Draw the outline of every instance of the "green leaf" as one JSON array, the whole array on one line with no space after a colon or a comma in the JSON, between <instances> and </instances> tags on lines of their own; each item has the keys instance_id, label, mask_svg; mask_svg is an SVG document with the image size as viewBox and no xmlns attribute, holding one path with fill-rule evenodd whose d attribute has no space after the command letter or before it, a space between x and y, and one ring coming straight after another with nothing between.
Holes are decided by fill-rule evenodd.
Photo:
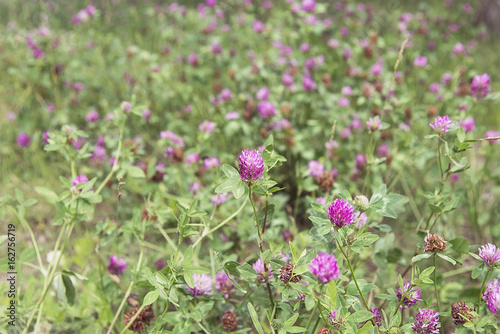
<instances>
[{"instance_id":1,"label":"green leaf","mask_svg":"<svg viewBox=\"0 0 500 334\"><path fill-rule=\"evenodd\" d=\"M252 304L252 303L249 302L247 305L248 310L249 310L252 321L256 329L259 334L265 334L261 324L259 320L258 316Z\"/></svg>"},{"instance_id":2,"label":"green leaf","mask_svg":"<svg viewBox=\"0 0 500 334\"><path fill-rule=\"evenodd\" d=\"M194 288L194 280L191 273L185 271L183 274L184 279L189 287Z\"/></svg>"},{"instance_id":3,"label":"green leaf","mask_svg":"<svg viewBox=\"0 0 500 334\"><path fill-rule=\"evenodd\" d=\"M199 266L190 265L184 268L185 271L190 273L192 274L196 274L200 275L202 274L206 274L210 273L209 269Z\"/></svg>"},{"instance_id":4,"label":"green leaf","mask_svg":"<svg viewBox=\"0 0 500 334\"><path fill-rule=\"evenodd\" d=\"M126 165L125 170L126 168L127 174L127 175L133 178L145 178L146 176L142 168L132 165Z\"/></svg>"},{"instance_id":5,"label":"green leaf","mask_svg":"<svg viewBox=\"0 0 500 334\"><path fill-rule=\"evenodd\" d=\"M289 241L289 245L292 255L293 263L295 264L297 262L298 258L297 259L298 252L294 245L292 241Z\"/></svg>"},{"instance_id":6,"label":"green leaf","mask_svg":"<svg viewBox=\"0 0 500 334\"><path fill-rule=\"evenodd\" d=\"M427 253L423 253L415 256L412 258L412 262L416 262L420 261L424 259L430 258L432 255L432 253L428 252Z\"/></svg>"},{"instance_id":7,"label":"green leaf","mask_svg":"<svg viewBox=\"0 0 500 334\"><path fill-rule=\"evenodd\" d=\"M350 315L349 315L347 319L356 323L364 322L373 318L373 313L372 313L368 311L358 311L354 313Z\"/></svg>"},{"instance_id":8,"label":"green leaf","mask_svg":"<svg viewBox=\"0 0 500 334\"><path fill-rule=\"evenodd\" d=\"M57 201L58 197L56 193L44 187L35 187L34 190L44 198L47 202L51 204L55 204Z\"/></svg>"},{"instance_id":9,"label":"green leaf","mask_svg":"<svg viewBox=\"0 0 500 334\"><path fill-rule=\"evenodd\" d=\"M227 164L225 164L222 166L222 170L228 179L238 179L239 181L240 177L239 172L233 167Z\"/></svg>"},{"instance_id":10,"label":"green leaf","mask_svg":"<svg viewBox=\"0 0 500 334\"><path fill-rule=\"evenodd\" d=\"M75 296L76 296L74 287L72 282L70 278L67 276L63 274L62 276L62 280L65 288L65 294L67 301L70 305L73 305L75 300Z\"/></svg>"},{"instance_id":11,"label":"green leaf","mask_svg":"<svg viewBox=\"0 0 500 334\"><path fill-rule=\"evenodd\" d=\"M287 320L283 323L283 327L284 329L288 329L288 328L293 326L294 325L296 321L299 316L299 314L297 313L295 313Z\"/></svg>"},{"instance_id":12,"label":"green leaf","mask_svg":"<svg viewBox=\"0 0 500 334\"><path fill-rule=\"evenodd\" d=\"M456 260L455 260L449 256L445 255L441 253L436 253L438 257L439 257L453 264L454 266L457 263Z\"/></svg>"},{"instance_id":13,"label":"green leaf","mask_svg":"<svg viewBox=\"0 0 500 334\"><path fill-rule=\"evenodd\" d=\"M435 268L434 266L426 268L424 271L423 270L419 276L421 278L427 277L431 275Z\"/></svg>"},{"instance_id":14,"label":"green leaf","mask_svg":"<svg viewBox=\"0 0 500 334\"><path fill-rule=\"evenodd\" d=\"M467 254L469 251L469 243L467 239L460 237L458 237L449 241L453 246L453 250L458 253L463 254Z\"/></svg>"},{"instance_id":15,"label":"green leaf","mask_svg":"<svg viewBox=\"0 0 500 334\"><path fill-rule=\"evenodd\" d=\"M474 269L471 274L472 279L475 279L480 276L485 266L485 262L478 264Z\"/></svg>"},{"instance_id":16,"label":"green leaf","mask_svg":"<svg viewBox=\"0 0 500 334\"><path fill-rule=\"evenodd\" d=\"M186 266L190 265L193 261L193 248L191 244L187 249L184 254L183 261L183 265Z\"/></svg>"},{"instance_id":17,"label":"green leaf","mask_svg":"<svg viewBox=\"0 0 500 334\"><path fill-rule=\"evenodd\" d=\"M306 328L297 326L293 326L295 327L287 328L286 330L287 332L292 333L301 333L306 331Z\"/></svg>"},{"instance_id":18,"label":"green leaf","mask_svg":"<svg viewBox=\"0 0 500 334\"><path fill-rule=\"evenodd\" d=\"M145 275L150 284L157 289L160 288L160 287L155 277L150 268L146 267L143 270L143 272Z\"/></svg>"},{"instance_id":19,"label":"green leaf","mask_svg":"<svg viewBox=\"0 0 500 334\"><path fill-rule=\"evenodd\" d=\"M380 201L385 195L387 190L385 184L382 184L376 189L370 200L370 205L374 204Z\"/></svg>"},{"instance_id":20,"label":"green leaf","mask_svg":"<svg viewBox=\"0 0 500 334\"><path fill-rule=\"evenodd\" d=\"M332 280L327 284L326 291L326 297L327 295L330 299L332 304L331 305L332 308L336 308L337 294L336 284L334 280Z\"/></svg>"},{"instance_id":21,"label":"green leaf","mask_svg":"<svg viewBox=\"0 0 500 334\"><path fill-rule=\"evenodd\" d=\"M241 182L241 180L237 179L231 179L222 183L222 184L215 188L215 193L219 194L222 193L226 193L232 190L237 186L237 184Z\"/></svg>"},{"instance_id":22,"label":"green leaf","mask_svg":"<svg viewBox=\"0 0 500 334\"><path fill-rule=\"evenodd\" d=\"M23 206L28 207L29 207L37 203L38 201L35 199L30 199L28 200L23 203L22 202Z\"/></svg>"},{"instance_id":23,"label":"green leaf","mask_svg":"<svg viewBox=\"0 0 500 334\"><path fill-rule=\"evenodd\" d=\"M237 182L232 189L232 193L235 198L238 199L245 193L246 185L242 182Z\"/></svg>"},{"instance_id":24,"label":"green leaf","mask_svg":"<svg viewBox=\"0 0 500 334\"><path fill-rule=\"evenodd\" d=\"M144 297L143 304L145 306L153 304L158 298L159 296L159 291L157 290L153 290L155 291L151 291Z\"/></svg>"}]
</instances>

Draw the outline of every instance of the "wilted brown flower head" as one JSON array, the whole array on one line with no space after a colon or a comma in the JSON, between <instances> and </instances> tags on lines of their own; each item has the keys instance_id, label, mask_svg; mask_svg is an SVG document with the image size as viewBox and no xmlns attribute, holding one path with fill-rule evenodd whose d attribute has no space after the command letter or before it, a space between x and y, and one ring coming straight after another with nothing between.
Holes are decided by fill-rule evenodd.
<instances>
[{"instance_id":1,"label":"wilted brown flower head","mask_svg":"<svg viewBox=\"0 0 500 334\"><path fill-rule=\"evenodd\" d=\"M316 180L318 184L322 189L326 191L330 191L333 187L334 182L335 180L333 174L329 171L325 171L320 177L316 179Z\"/></svg>"},{"instance_id":2,"label":"wilted brown flower head","mask_svg":"<svg viewBox=\"0 0 500 334\"><path fill-rule=\"evenodd\" d=\"M233 332L237 330L238 329L238 325L239 323L236 317L236 313L230 311L226 311L226 312L222 318L223 326L223 330L226 332Z\"/></svg>"},{"instance_id":3,"label":"wilted brown flower head","mask_svg":"<svg viewBox=\"0 0 500 334\"><path fill-rule=\"evenodd\" d=\"M155 317L152 307L148 304L129 327L129 330L136 332L142 332L146 330L150 323ZM132 319L139 309L138 307L135 308L125 313L124 318L124 325L128 325L131 319Z\"/></svg>"},{"instance_id":4,"label":"wilted brown flower head","mask_svg":"<svg viewBox=\"0 0 500 334\"><path fill-rule=\"evenodd\" d=\"M444 237L442 237L436 234L430 234L428 230L427 232L427 236L423 239L426 244L426 248L425 246L424 252L440 252L444 251L446 246L444 245L448 242L444 240Z\"/></svg>"},{"instance_id":5,"label":"wilted brown flower head","mask_svg":"<svg viewBox=\"0 0 500 334\"><path fill-rule=\"evenodd\" d=\"M458 325L462 325L467 322L471 321L473 317L472 316L471 314L472 310L465 302L458 301L452 305L452 316L454 323Z\"/></svg>"},{"instance_id":6,"label":"wilted brown flower head","mask_svg":"<svg viewBox=\"0 0 500 334\"><path fill-rule=\"evenodd\" d=\"M301 278L301 275L294 275L293 271L294 267L291 263L288 263L280 269L280 273L279 277L281 281L285 284L286 284L290 281L296 283L300 282Z\"/></svg>"},{"instance_id":7,"label":"wilted brown flower head","mask_svg":"<svg viewBox=\"0 0 500 334\"><path fill-rule=\"evenodd\" d=\"M330 334L331 332L327 327L323 327L319 329L317 333L318 334Z\"/></svg>"}]
</instances>

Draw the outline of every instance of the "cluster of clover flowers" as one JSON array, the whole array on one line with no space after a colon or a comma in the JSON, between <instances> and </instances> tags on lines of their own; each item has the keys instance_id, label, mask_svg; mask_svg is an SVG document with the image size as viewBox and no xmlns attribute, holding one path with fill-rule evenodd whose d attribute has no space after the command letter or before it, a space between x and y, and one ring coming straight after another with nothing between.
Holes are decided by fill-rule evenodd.
<instances>
[{"instance_id":1,"label":"cluster of clover flowers","mask_svg":"<svg viewBox=\"0 0 500 334\"><path fill-rule=\"evenodd\" d=\"M356 222L359 212L346 200L339 198L333 201L326 209L330 221L333 227L334 237L338 247L344 256L349 266L350 271L366 307L373 314L372 323L378 326L382 325L381 311L377 308L369 308L363 295L357 283L351 263L335 233L338 229ZM479 250L479 256L490 268L481 288L481 296L477 310L479 310L481 300L487 304L489 310L496 316L500 316L500 281L496 279L486 284L489 274L496 268L500 266L500 249L492 244L485 244ZM264 165L261 153L256 150L244 150L239 157L239 171L241 179L250 186L263 177ZM309 269L320 283L325 284L340 277L337 258L333 254L319 253L312 260L309 265ZM430 309L419 309L411 328L417 333L439 333L441 325L438 311ZM401 289L397 289L398 308L402 310L409 308L418 302L422 300L420 290L408 280ZM198 275L193 273L194 286L186 285L187 290L195 297L213 294L212 277L207 274ZM471 320L472 309L465 303L459 301L452 305L452 315L455 323L462 324ZM215 283L215 290L224 294L225 298L236 291L235 287L224 271L216 274ZM444 252L446 242L443 237L429 233L424 240L426 247L424 252ZM114 255L110 257L108 271L115 275L122 275L126 268L126 260ZM236 313L227 311L223 317L223 329L230 332L237 330L238 324ZM273 276L260 258L253 266L260 278L260 282L268 282ZM452 122L445 116L430 124L432 128L441 133L447 132ZM328 321L335 329L340 330L345 322L337 309L330 313ZM288 269L285 265L281 270L280 279L287 282L291 281L300 282L300 275L293 276L293 267ZM355 203L361 212L365 211L369 201L362 197L357 197ZM88 182L86 175L79 175L73 181L73 186ZM328 328L322 326L317 333L329 333ZM301 284L308 285L308 281ZM301 295L302 299L306 296Z\"/></svg>"}]
</instances>

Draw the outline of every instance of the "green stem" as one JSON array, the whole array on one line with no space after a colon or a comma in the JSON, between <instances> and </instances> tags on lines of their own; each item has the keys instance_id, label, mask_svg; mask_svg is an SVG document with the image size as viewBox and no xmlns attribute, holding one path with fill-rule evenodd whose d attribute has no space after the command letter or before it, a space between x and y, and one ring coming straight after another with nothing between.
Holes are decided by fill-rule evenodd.
<instances>
[{"instance_id":1,"label":"green stem","mask_svg":"<svg viewBox=\"0 0 500 334\"><path fill-rule=\"evenodd\" d=\"M106 334L110 334L117 320L120 315L123 308L127 301L127 300L131 293L132 289L136 282L135 281L131 281L122 300L118 309L112 321ZM137 273L140 270L142 263L144 248L141 240L141 244L139 258L136 269ZM133 320L132 320L128 323L131 324L136 317L134 316ZM137 312L136 315L140 314L140 312ZM143 309L144 305L140 307ZM144 239L144 236L142 236L142 239ZM128 326L127 326L124 330L128 328Z\"/></svg>"},{"instance_id":2,"label":"green stem","mask_svg":"<svg viewBox=\"0 0 500 334\"><path fill-rule=\"evenodd\" d=\"M252 197L252 191L251 184L248 184L249 191L249 195L248 197L252 205L253 210L255 217L257 231L259 239L259 247L262 255L264 253L263 246L263 236L260 229L257 211ZM272 294L271 287L269 281L268 269L267 264L266 264L263 259L264 273L265 279L269 297L269 299L271 303L271 307L275 308L274 307L275 303L274 304L274 299Z\"/></svg>"},{"instance_id":3,"label":"green stem","mask_svg":"<svg viewBox=\"0 0 500 334\"><path fill-rule=\"evenodd\" d=\"M367 310L367 311L371 311L362 292L357 281L351 262L349 258L345 252L342 246L337 238L336 233L334 233L334 237L336 242L344 257L348 263L349 269L351 273L353 279L360 295ZM375 325L376 325L372 318L371 321L375 327Z\"/></svg>"},{"instance_id":4,"label":"green stem","mask_svg":"<svg viewBox=\"0 0 500 334\"><path fill-rule=\"evenodd\" d=\"M437 268L436 263L437 253L434 253L433 261L434 263L434 280L435 296L437 304L437 310L440 315L440 301L438 293L437 284Z\"/></svg>"},{"instance_id":5,"label":"green stem","mask_svg":"<svg viewBox=\"0 0 500 334\"><path fill-rule=\"evenodd\" d=\"M202 235L193 245L193 248L195 248L202 240L204 238L217 230L223 226L230 221L242 211L244 207L248 200L249 199L246 199L238 210L222 222Z\"/></svg>"},{"instance_id":6,"label":"green stem","mask_svg":"<svg viewBox=\"0 0 500 334\"><path fill-rule=\"evenodd\" d=\"M315 333L321 319L321 317L317 317L317 319L314 326L313 331L310 333Z\"/></svg>"},{"instance_id":7,"label":"green stem","mask_svg":"<svg viewBox=\"0 0 500 334\"><path fill-rule=\"evenodd\" d=\"M117 153L113 164L111 170L107 176L103 181L96 191L95 194L99 194L111 178L114 173L118 170L119 164L119 160L123 144L123 138L124 134L123 127L121 127L119 131L120 136L118 146Z\"/></svg>"},{"instance_id":8,"label":"green stem","mask_svg":"<svg viewBox=\"0 0 500 334\"><path fill-rule=\"evenodd\" d=\"M441 156L441 139L442 138L438 137L438 160L441 176L442 181L444 178L444 173L442 165Z\"/></svg>"},{"instance_id":9,"label":"green stem","mask_svg":"<svg viewBox=\"0 0 500 334\"><path fill-rule=\"evenodd\" d=\"M318 307L319 303L316 303L316 304L311 314L305 327L307 332L308 327L309 329L310 324L312 321L312 319ZM318 322L320 318L321 317L318 317ZM311 333L314 333L314 329L313 332Z\"/></svg>"},{"instance_id":10,"label":"green stem","mask_svg":"<svg viewBox=\"0 0 500 334\"><path fill-rule=\"evenodd\" d=\"M253 210L255 217L256 225L259 241L259 246L261 253L265 252L263 250L263 238L261 232L259 223L258 216L254 202L252 196L252 189L250 184L249 186L249 195L248 197L252 205Z\"/></svg>"},{"instance_id":11,"label":"green stem","mask_svg":"<svg viewBox=\"0 0 500 334\"><path fill-rule=\"evenodd\" d=\"M480 309L482 296L484 288L486 284L488 278L491 272L491 268L490 268L487 273L484 280L483 281L482 286L480 290L479 296L477 310L477 312L480 316Z\"/></svg>"}]
</instances>

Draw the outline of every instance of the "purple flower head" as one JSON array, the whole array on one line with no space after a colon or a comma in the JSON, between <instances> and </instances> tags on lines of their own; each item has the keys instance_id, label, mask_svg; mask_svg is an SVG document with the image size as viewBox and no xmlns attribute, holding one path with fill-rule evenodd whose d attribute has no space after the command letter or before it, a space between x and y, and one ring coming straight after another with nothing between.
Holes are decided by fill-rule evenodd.
<instances>
[{"instance_id":1,"label":"purple flower head","mask_svg":"<svg viewBox=\"0 0 500 334\"><path fill-rule=\"evenodd\" d=\"M383 144L377 147L377 156L380 157L387 157L389 152L389 145L387 144Z\"/></svg>"},{"instance_id":2,"label":"purple flower head","mask_svg":"<svg viewBox=\"0 0 500 334\"><path fill-rule=\"evenodd\" d=\"M261 282L265 282L265 278L263 277L264 271L264 266L263 262L261 258L259 258L252 266L257 273L258 275L258 277ZM272 279L274 277L268 265L268 279Z\"/></svg>"},{"instance_id":3,"label":"purple flower head","mask_svg":"<svg viewBox=\"0 0 500 334\"><path fill-rule=\"evenodd\" d=\"M89 181L85 174L80 174L73 179L72 186L75 187L79 184L84 183L90 182ZM94 189L92 187L88 190L90 190Z\"/></svg>"},{"instance_id":4,"label":"purple flower head","mask_svg":"<svg viewBox=\"0 0 500 334\"><path fill-rule=\"evenodd\" d=\"M83 83L79 82L77 82L73 84L73 90L78 93L78 92L82 91L85 87Z\"/></svg>"},{"instance_id":5,"label":"purple flower head","mask_svg":"<svg viewBox=\"0 0 500 334\"><path fill-rule=\"evenodd\" d=\"M209 158L205 158L203 162L204 164L204 169L207 170L214 169L220 165L219 160L217 157L207 157Z\"/></svg>"},{"instance_id":6,"label":"purple flower head","mask_svg":"<svg viewBox=\"0 0 500 334\"><path fill-rule=\"evenodd\" d=\"M185 161L187 165L191 165L198 162L199 160L200 159L198 154L194 153L191 153L186 156Z\"/></svg>"},{"instance_id":7,"label":"purple flower head","mask_svg":"<svg viewBox=\"0 0 500 334\"><path fill-rule=\"evenodd\" d=\"M253 22L252 25L253 30L257 33L261 33L263 32L265 28L264 23L263 23L260 21L257 20Z\"/></svg>"},{"instance_id":8,"label":"purple flower head","mask_svg":"<svg viewBox=\"0 0 500 334\"><path fill-rule=\"evenodd\" d=\"M335 227L340 228L343 226L348 225L354 223L356 219L353 206L343 199L339 198L331 203L327 210L329 218L331 222Z\"/></svg>"},{"instance_id":9,"label":"purple flower head","mask_svg":"<svg viewBox=\"0 0 500 334\"><path fill-rule=\"evenodd\" d=\"M293 86L294 84L294 80L293 76L288 73L284 73L282 77L282 83L285 87L289 88Z\"/></svg>"},{"instance_id":10,"label":"purple flower head","mask_svg":"<svg viewBox=\"0 0 500 334\"><path fill-rule=\"evenodd\" d=\"M316 6L316 4L315 0L302 0L301 5L302 10L308 12L313 12Z\"/></svg>"},{"instance_id":11,"label":"purple flower head","mask_svg":"<svg viewBox=\"0 0 500 334\"><path fill-rule=\"evenodd\" d=\"M128 101L123 101L121 104L121 109L126 113L130 112L131 110L131 103Z\"/></svg>"},{"instance_id":12,"label":"purple flower head","mask_svg":"<svg viewBox=\"0 0 500 334\"><path fill-rule=\"evenodd\" d=\"M216 275L215 287L215 291L224 293L224 298L228 298L230 294L235 292L236 291L235 287L228 277L226 273L222 271Z\"/></svg>"},{"instance_id":13,"label":"purple flower head","mask_svg":"<svg viewBox=\"0 0 500 334\"><path fill-rule=\"evenodd\" d=\"M309 268L311 272L321 283L325 284L331 281L340 277L340 273L337 264L337 260L333 254L320 253L310 262Z\"/></svg>"},{"instance_id":14,"label":"purple flower head","mask_svg":"<svg viewBox=\"0 0 500 334\"><path fill-rule=\"evenodd\" d=\"M470 93L473 97L480 98L485 98L489 91L489 85L490 79L489 74L485 73L483 74L474 76L471 85Z\"/></svg>"},{"instance_id":15,"label":"purple flower head","mask_svg":"<svg viewBox=\"0 0 500 334\"><path fill-rule=\"evenodd\" d=\"M450 119L448 115L441 117L439 116L434 119L436 120L428 125L438 133L441 134L446 133L449 131L449 127L454 125L453 124L453 123Z\"/></svg>"},{"instance_id":16,"label":"purple flower head","mask_svg":"<svg viewBox=\"0 0 500 334\"><path fill-rule=\"evenodd\" d=\"M408 293L408 297L404 297L404 299L400 307L401 309L405 309L410 307L416 303L416 302L421 300L420 290L418 288L414 287L411 286L411 282L407 281L403 286L403 290ZM403 292L399 289L397 289L397 297L400 302L403 295Z\"/></svg>"},{"instance_id":17,"label":"purple flower head","mask_svg":"<svg viewBox=\"0 0 500 334\"><path fill-rule=\"evenodd\" d=\"M225 193L227 194L217 194L212 197L211 202L212 200L212 205L215 206L219 207L220 206L226 201L227 201L229 193Z\"/></svg>"},{"instance_id":18,"label":"purple flower head","mask_svg":"<svg viewBox=\"0 0 500 334\"><path fill-rule=\"evenodd\" d=\"M169 130L165 130L167 131L161 131L160 136L161 139L166 139L171 141L174 145L181 146L181 147L184 146L184 142L182 138L183 137L181 137Z\"/></svg>"},{"instance_id":19,"label":"purple flower head","mask_svg":"<svg viewBox=\"0 0 500 334\"><path fill-rule=\"evenodd\" d=\"M45 145L49 144L48 143L48 139L50 138L49 131L50 130L46 130L44 131L42 136L43 140L42 144Z\"/></svg>"},{"instance_id":20,"label":"purple flower head","mask_svg":"<svg viewBox=\"0 0 500 334\"><path fill-rule=\"evenodd\" d=\"M206 0L206 5L209 7L215 7L217 4L217 0Z\"/></svg>"},{"instance_id":21,"label":"purple flower head","mask_svg":"<svg viewBox=\"0 0 500 334\"><path fill-rule=\"evenodd\" d=\"M244 150L239 157L239 166L240 176L243 181L248 182L252 182L262 178L264 165L262 157L259 151L253 150Z\"/></svg>"},{"instance_id":22,"label":"purple flower head","mask_svg":"<svg viewBox=\"0 0 500 334\"><path fill-rule=\"evenodd\" d=\"M452 78L452 75L449 73L444 73L442 76L441 82L446 85L447 85L451 82Z\"/></svg>"},{"instance_id":23,"label":"purple flower head","mask_svg":"<svg viewBox=\"0 0 500 334\"><path fill-rule=\"evenodd\" d=\"M326 197L320 197L316 198L315 202L321 204L325 207L326 210L327 208Z\"/></svg>"},{"instance_id":24,"label":"purple flower head","mask_svg":"<svg viewBox=\"0 0 500 334\"><path fill-rule=\"evenodd\" d=\"M105 148L101 146L97 146L90 159L92 164L96 166L100 166L106 159L107 161L107 157Z\"/></svg>"},{"instance_id":25,"label":"purple flower head","mask_svg":"<svg viewBox=\"0 0 500 334\"><path fill-rule=\"evenodd\" d=\"M465 119L464 120L459 122L459 124L463 129L466 132L470 132L474 130L475 128L475 123L474 118L470 117Z\"/></svg>"},{"instance_id":26,"label":"purple flower head","mask_svg":"<svg viewBox=\"0 0 500 334\"><path fill-rule=\"evenodd\" d=\"M366 225L367 221L367 216L365 212L363 212L360 214L357 210L354 215L359 218L356 219L356 227L359 229Z\"/></svg>"},{"instance_id":27,"label":"purple flower head","mask_svg":"<svg viewBox=\"0 0 500 334\"><path fill-rule=\"evenodd\" d=\"M339 107L348 107L350 106L350 102L348 98L344 96L343 96L338 99L337 103Z\"/></svg>"},{"instance_id":28,"label":"purple flower head","mask_svg":"<svg viewBox=\"0 0 500 334\"><path fill-rule=\"evenodd\" d=\"M94 123L99 121L99 114L96 110L92 110L88 112L86 116L86 121L89 123Z\"/></svg>"},{"instance_id":29,"label":"purple flower head","mask_svg":"<svg viewBox=\"0 0 500 334\"><path fill-rule=\"evenodd\" d=\"M432 83L429 87L429 92L434 93L438 93L440 89L440 84L438 83Z\"/></svg>"},{"instance_id":30,"label":"purple flower head","mask_svg":"<svg viewBox=\"0 0 500 334\"><path fill-rule=\"evenodd\" d=\"M230 89L226 88L222 90L221 94L221 98L224 102L232 100L232 93Z\"/></svg>"},{"instance_id":31,"label":"purple flower head","mask_svg":"<svg viewBox=\"0 0 500 334\"><path fill-rule=\"evenodd\" d=\"M374 321L378 327L382 326L382 319L381 314L378 308L369 309L371 310L369 311L374 315L373 318Z\"/></svg>"},{"instance_id":32,"label":"purple flower head","mask_svg":"<svg viewBox=\"0 0 500 334\"><path fill-rule=\"evenodd\" d=\"M484 245L480 248L479 249L479 255L485 262L488 265L500 264L500 249L498 248L494 245L490 243Z\"/></svg>"},{"instance_id":33,"label":"purple flower head","mask_svg":"<svg viewBox=\"0 0 500 334\"><path fill-rule=\"evenodd\" d=\"M274 105L271 102L267 101L261 101L258 105L257 110L259 113L261 118L263 119L269 117L275 116L276 114L276 109Z\"/></svg>"},{"instance_id":34,"label":"purple flower head","mask_svg":"<svg viewBox=\"0 0 500 334\"><path fill-rule=\"evenodd\" d=\"M239 113L235 111L231 111L227 113L225 117L225 120L232 120L239 119L240 117Z\"/></svg>"},{"instance_id":35,"label":"purple flower head","mask_svg":"<svg viewBox=\"0 0 500 334\"><path fill-rule=\"evenodd\" d=\"M211 45L211 52L214 54L221 54L222 52L222 48L220 44L216 43L215 43Z\"/></svg>"},{"instance_id":36,"label":"purple flower head","mask_svg":"<svg viewBox=\"0 0 500 334\"><path fill-rule=\"evenodd\" d=\"M22 132L18 135L17 140L18 146L22 148L27 147L29 146L31 142L31 138L30 137L27 133L23 132Z\"/></svg>"},{"instance_id":37,"label":"purple flower head","mask_svg":"<svg viewBox=\"0 0 500 334\"><path fill-rule=\"evenodd\" d=\"M199 64L198 57L196 53L192 53L188 56L187 61L188 63L194 67L197 67Z\"/></svg>"},{"instance_id":38,"label":"purple flower head","mask_svg":"<svg viewBox=\"0 0 500 334\"><path fill-rule=\"evenodd\" d=\"M415 58L414 62L414 66L417 67L423 67L427 66L428 62L427 63L427 58L424 56L419 56Z\"/></svg>"},{"instance_id":39,"label":"purple flower head","mask_svg":"<svg viewBox=\"0 0 500 334\"><path fill-rule=\"evenodd\" d=\"M308 169L310 176L314 178L318 178L322 176L325 170L323 164L320 162L315 160L311 160L308 165Z\"/></svg>"},{"instance_id":40,"label":"purple flower head","mask_svg":"<svg viewBox=\"0 0 500 334\"><path fill-rule=\"evenodd\" d=\"M312 77L308 75L304 75L303 80L303 89L306 91L313 91L315 90L317 86L315 82L312 78Z\"/></svg>"},{"instance_id":41,"label":"purple flower head","mask_svg":"<svg viewBox=\"0 0 500 334\"><path fill-rule=\"evenodd\" d=\"M267 100L269 96L269 91L268 87L264 87L260 89L259 90L256 94L256 98L259 100Z\"/></svg>"},{"instance_id":42,"label":"purple flower head","mask_svg":"<svg viewBox=\"0 0 500 334\"><path fill-rule=\"evenodd\" d=\"M355 164L356 168L360 169L364 169L365 165L366 167L367 160L366 156L363 154L358 154L356 157Z\"/></svg>"},{"instance_id":43,"label":"purple flower head","mask_svg":"<svg viewBox=\"0 0 500 334\"><path fill-rule=\"evenodd\" d=\"M190 293L195 297L199 297L203 295L210 295L213 293L212 288L212 278L207 274L198 275L196 274L192 274L192 275L194 282L194 286L192 287L187 284L187 288Z\"/></svg>"},{"instance_id":44,"label":"purple flower head","mask_svg":"<svg viewBox=\"0 0 500 334\"><path fill-rule=\"evenodd\" d=\"M456 43L453 48L452 54L455 56L456 56L460 54L464 54L465 52L465 46L461 43Z\"/></svg>"},{"instance_id":45,"label":"purple flower head","mask_svg":"<svg viewBox=\"0 0 500 334\"><path fill-rule=\"evenodd\" d=\"M339 47L340 44L338 40L336 39L330 39L327 43L328 47L331 48L335 48Z\"/></svg>"},{"instance_id":46,"label":"purple flower head","mask_svg":"<svg viewBox=\"0 0 500 334\"><path fill-rule=\"evenodd\" d=\"M196 182L194 182L189 186L189 190L194 194L192 195L196 195L197 192L202 189L202 185L199 183L195 181Z\"/></svg>"},{"instance_id":47,"label":"purple flower head","mask_svg":"<svg viewBox=\"0 0 500 334\"><path fill-rule=\"evenodd\" d=\"M300 46L300 51L304 53L310 50L310 44L306 43L302 43Z\"/></svg>"},{"instance_id":48,"label":"purple flower head","mask_svg":"<svg viewBox=\"0 0 500 334\"><path fill-rule=\"evenodd\" d=\"M488 138L497 137L499 136L499 132L492 130L490 130L486 132L484 138ZM490 139L488 140L490 144L494 144L498 142L498 139Z\"/></svg>"},{"instance_id":49,"label":"purple flower head","mask_svg":"<svg viewBox=\"0 0 500 334\"><path fill-rule=\"evenodd\" d=\"M109 264L108 269L107 267L109 273L114 275L118 275L122 274L125 270L127 265L126 260L122 258L118 258L118 255L114 255L109 258Z\"/></svg>"},{"instance_id":50,"label":"purple flower head","mask_svg":"<svg viewBox=\"0 0 500 334\"><path fill-rule=\"evenodd\" d=\"M208 121L204 120L199 126L199 130L202 132L207 133L212 133L215 129L215 123L213 122Z\"/></svg>"},{"instance_id":51,"label":"purple flower head","mask_svg":"<svg viewBox=\"0 0 500 334\"><path fill-rule=\"evenodd\" d=\"M422 334L439 334L440 330L441 324L439 320L439 314L437 311L429 309L419 309L418 313L415 317L414 324L411 326L415 333Z\"/></svg>"},{"instance_id":52,"label":"purple flower head","mask_svg":"<svg viewBox=\"0 0 500 334\"><path fill-rule=\"evenodd\" d=\"M381 127L381 122L380 118L376 117L378 118L371 118L366 122L366 126L369 131L375 131L380 129Z\"/></svg>"},{"instance_id":53,"label":"purple flower head","mask_svg":"<svg viewBox=\"0 0 500 334\"><path fill-rule=\"evenodd\" d=\"M344 86L341 91L341 94L344 96L350 96L352 93L352 88L349 86Z\"/></svg>"},{"instance_id":54,"label":"purple flower head","mask_svg":"<svg viewBox=\"0 0 500 334\"><path fill-rule=\"evenodd\" d=\"M76 141L73 142L73 146L74 150L80 150L86 142L86 140L85 138L80 136L81 137L78 137Z\"/></svg>"},{"instance_id":55,"label":"purple flower head","mask_svg":"<svg viewBox=\"0 0 500 334\"><path fill-rule=\"evenodd\" d=\"M498 316L500 316L500 283L498 279L494 279L494 280L488 283L482 296L482 300L486 302L489 309L492 313Z\"/></svg>"},{"instance_id":56,"label":"purple flower head","mask_svg":"<svg viewBox=\"0 0 500 334\"><path fill-rule=\"evenodd\" d=\"M150 117L151 117L152 113L150 109L144 109L142 115L143 119L147 121L149 121Z\"/></svg>"},{"instance_id":57,"label":"purple flower head","mask_svg":"<svg viewBox=\"0 0 500 334\"><path fill-rule=\"evenodd\" d=\"M381 62L377 62L371 67L370 72L373 76L380 76L382 73L383 68L383 64Z\"/></svg>"}]
</instances>

